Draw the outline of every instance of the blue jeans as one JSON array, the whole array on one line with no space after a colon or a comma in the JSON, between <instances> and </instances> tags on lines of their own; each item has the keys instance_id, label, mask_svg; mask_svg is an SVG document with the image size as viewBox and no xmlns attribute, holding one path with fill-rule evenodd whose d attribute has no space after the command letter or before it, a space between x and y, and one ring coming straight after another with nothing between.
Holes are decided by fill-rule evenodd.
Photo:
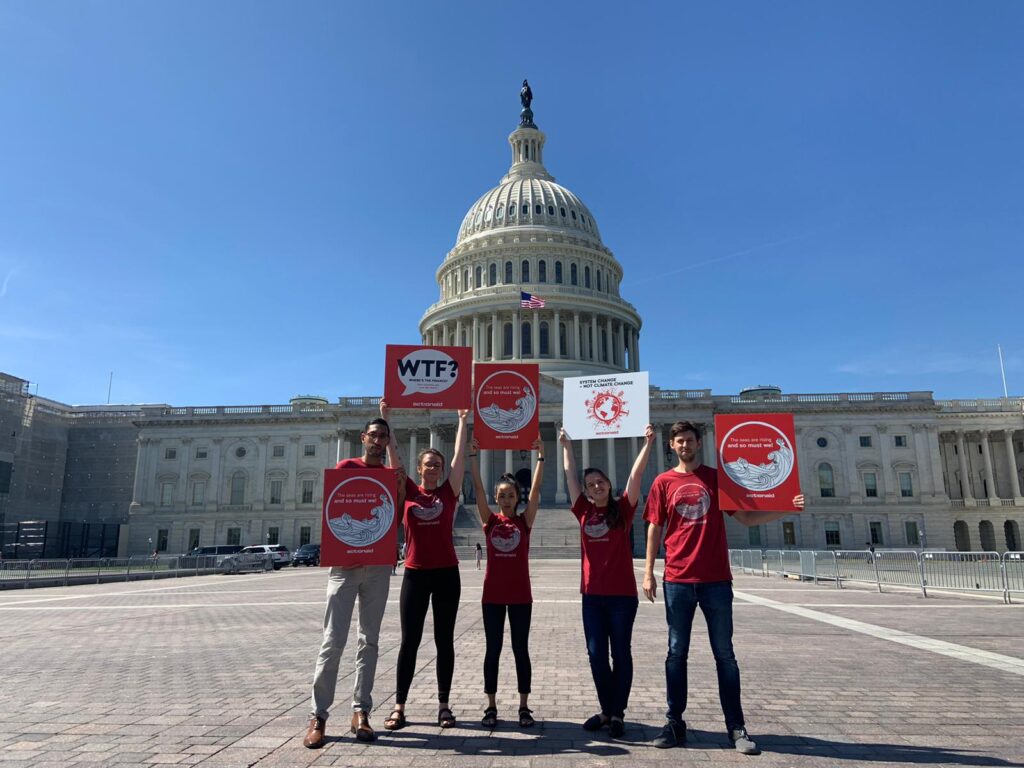
<instances>
[{"instance_id":1,"label":"blue jeans","mask_svg":"<svg viewBox=\"0 0 1024 768\"><path fill-rule=\"evenodd\" d=\"M720 700L725 719L727 730L743 727L745 723L740 700L740 675L732 644L733 627L732 612L733 591L731 581L704 583L675 583L666 581L663 585L669 634L669 646L665 666L667 687L668 719L680 723L687 704L687 661L692 625L696 607L700 606L707 624L710 642L716 665Z\"/></svg>"},{"instance_id":2,"label":"blue jeans","mask_svg":"<svg viewBox=\"0 0 1024 768\"><path fill-rule=\"evenodd\" d=\"M633 626L638 608L638 598L633 596L611 596L582 594L582 615L590 665L602 713L609 717L623 718L631 689L633 674L633 664L631 652L631 639ZM611 664L609 664L609 645L611 653Z\"/></svg>"}]
</instances>

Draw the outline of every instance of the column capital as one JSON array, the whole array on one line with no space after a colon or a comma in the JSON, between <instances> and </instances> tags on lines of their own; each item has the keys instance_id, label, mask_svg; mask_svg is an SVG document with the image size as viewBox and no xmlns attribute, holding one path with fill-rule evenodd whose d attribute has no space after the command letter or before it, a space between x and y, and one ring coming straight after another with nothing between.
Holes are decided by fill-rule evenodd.
<instances>
[{"instance_id":1,"label":"column capital","mask_svg":"<svg viewBox=\"0 0 1024 768\"><path fill-rule=\"evenodd\" d=\"M850 425L844 424L845 425L841 425L841 428L842 432L848 435L852 433L854 428Z\"/></svg>"}]
</instances>

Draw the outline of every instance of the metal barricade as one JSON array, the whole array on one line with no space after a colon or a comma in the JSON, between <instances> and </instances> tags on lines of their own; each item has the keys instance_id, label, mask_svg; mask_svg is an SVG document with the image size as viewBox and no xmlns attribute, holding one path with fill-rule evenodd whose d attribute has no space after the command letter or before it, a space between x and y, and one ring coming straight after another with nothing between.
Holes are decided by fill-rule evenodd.
<instances>
[{"instance_id":1,"label":"metal barricade","mask_svg":"<svg viewBox=\"0 0 1024 768\"><path fill-rule=\"evenodd\" d=\"M880 593L882 585L888 585L920 589L923 595L927 596L926 587L919 557L917 552L913 550L882 550L874 553L874 565Z\"/></svg>"},{"instance_id":2,"label":"metal barricade","mask_svg":"<svg viewBox=\"0 0 1024 768\"><path fill-rule=\"evenodd\" d=\"M1004 581L1006 588L1006 600L1008 603L1012 602L1012 597L1014 593L1024 593L1024 552L1016 551L1008 551L1003 554L1003 567Z\"/></svg>"},{"instance_id":3,"label":"metal barricade","mask_svg":"<svg viewBox=\"0 0 1024 768\"><path fill-rule=\"evenodd\" d=\"M990 592L999 593L1005 601L1009 600L1003 560L997 552L923 552L921 558L924 582L929 589L969 592Z\"/></svg>"},{"instance_id":4,"label":"metal barricade","mask_svg":"<svg viewBox=\"0 0 1024 768\"><path fill-rule=\"evenodd\" d=\"M734 571L738 569L742 569L744 567L743 563L745 550L734 550L730 549L729 552L730 564L730 568Z\"/></svg>"},{"instance_id":5,"label":"metal barricade","mask_svg":"<svg viewBox=\"0 0 1024 768\"><path fill-rule=\"evenodd\" d=\"M820 551L816 550L811 552L814 564L814 579L816 584L823 580L829 580L834 581L836 588L841 588L841 582L835 552L830 550Z\"/></svg>"},{"instance_id":6,"label":"metal barricade","mask_svg":"<svg viewBox=\"0 0 1024 768\"><path fill-rule=\"evenodd\" d=\"M781 566L780 570L781 574L785 576L792 575L801 576L801 560L800 552L796 550L783 550L781 553Z\"/></svg>"},{"instance_id":7,"label":"metal barricade","mask_svg":"<svg viewBox=\"0 0 1024 768\"><path fill-rule=\"evenodd\" d=\"M781 576L783 573L783 550L766 550L764 553L764 566L766 575L776 575Z\"/></svg>"},{"instance_id":8,"label":"metal barricade","mask_svg":"<svg viewBox=\"0 0 1024 768\"><path fill-rule=\"evenodd\" d=\"M842 581L854 581L878 584L878 580L875 568L875 559L871 552L866 550L835 550L834 554L836 559L838 576Z\"/></svg>"}]
</instances>

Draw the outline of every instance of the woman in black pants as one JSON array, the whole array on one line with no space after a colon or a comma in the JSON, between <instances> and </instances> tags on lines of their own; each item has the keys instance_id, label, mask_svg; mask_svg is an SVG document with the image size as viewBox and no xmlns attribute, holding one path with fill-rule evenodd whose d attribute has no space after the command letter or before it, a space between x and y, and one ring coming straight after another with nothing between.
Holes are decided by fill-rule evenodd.
<instances>
[{"instance_id":1,"label":"woman in black pants","mask_svg":"<svg viewBox=\"0 0 1024 768\"><path fill-rule=\"evenodd\" d=\"M522 500L522 489L512 474L504 474L494 488L494 500L499 510L493 513L488 504L477 460L479 445L474 438L470 455L479 516L487 542L487 563L482 592L482 608L486 642L484 665L484 691L489 700L480 724L492 728L497 725L496 693L506 614L508 618L520 697L518 720L520 727L531 727L535 722L528 704L532 674L528 643L532 612L532 597L529 568L530 533L538 511L544 466L543 444L538 437L531 447L539 455L534 469L529 496L525 510L520 515L518 509Z\"/></svg>"},{"instance_id":2,"label":"woman in black pants","mask_svg":"<svg viewBox=\"0 0 1024 768\"><path fill-rule=\"evenodd\" d=\"M437 662L438 708L437 723L443 728L455 727L456 719L449 705L450 688L454 669L454 630L461 590L458 562L452 539L457 500L463 480L468 410L461 410L448 481L443 481L444 457L437 449L428 448L420 452L416 468L421 477L420 486L407 479L404 512L406 555L404 575L400 598L401 642L397 666L396 704L383 726L390 731L406 726L405 706L415 669L417 652L421 641L428 606L432 607Z\"/></svg>"}]
</instances>

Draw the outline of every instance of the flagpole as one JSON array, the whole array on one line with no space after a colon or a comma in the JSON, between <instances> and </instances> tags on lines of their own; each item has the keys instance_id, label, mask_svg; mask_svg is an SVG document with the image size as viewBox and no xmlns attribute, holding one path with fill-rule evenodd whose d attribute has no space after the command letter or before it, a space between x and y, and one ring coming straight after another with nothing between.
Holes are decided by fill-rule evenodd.
<instances>
[{"instance_id":1,"label":"flagpole","mask_svg":"<svg viewBox=\"0 0 1024 768\"><path fill-rule=\"evenodd\" d=\"M1004 393L1004 398L1008 398L1008 391L1007 387L1003 357L1001 349L1001 345L997 344L997 350L998 352L1000 365L1002 382Z\"/></svg>"}]
</instances>

